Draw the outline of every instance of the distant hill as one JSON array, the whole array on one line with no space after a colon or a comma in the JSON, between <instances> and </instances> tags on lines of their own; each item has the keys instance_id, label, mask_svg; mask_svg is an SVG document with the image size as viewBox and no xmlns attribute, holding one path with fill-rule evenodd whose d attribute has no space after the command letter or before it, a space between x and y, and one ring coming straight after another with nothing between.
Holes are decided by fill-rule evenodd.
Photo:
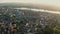
<instances>
[{"instance_id":1,"label":"distant hill","mask_svg":"<svg viewBox=\"0 0 60 34\"><path fill-rule=\"evenodd\" d=\"M0 3L0 7L10 7L14 8L19 7L24 7L35 8L48 10L59 11L60 11L60 8L55 6L48 5L44 4L38 4L26 3Z\"/></svg>"}]
</instances>

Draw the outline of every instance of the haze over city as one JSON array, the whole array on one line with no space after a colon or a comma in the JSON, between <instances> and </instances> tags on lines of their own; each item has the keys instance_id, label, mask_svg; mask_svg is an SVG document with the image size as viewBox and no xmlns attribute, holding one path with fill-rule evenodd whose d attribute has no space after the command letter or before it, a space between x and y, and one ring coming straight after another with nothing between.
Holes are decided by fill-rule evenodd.
<instances>
[{"instance_id":1,"label":"haze over city","mask_svg":"<svg viewBox=\"0 0 60 34\"><path fill-rule=\"evenodd\" d=\"M15 3L17 2L18 3L33 3L44 4L52 5L59 6L60 8L60 3L59 5L60 1L60 0L0 0L0 3L10 3L8 2L12 3L10 2Z\"/></svg>"}]
</instances>

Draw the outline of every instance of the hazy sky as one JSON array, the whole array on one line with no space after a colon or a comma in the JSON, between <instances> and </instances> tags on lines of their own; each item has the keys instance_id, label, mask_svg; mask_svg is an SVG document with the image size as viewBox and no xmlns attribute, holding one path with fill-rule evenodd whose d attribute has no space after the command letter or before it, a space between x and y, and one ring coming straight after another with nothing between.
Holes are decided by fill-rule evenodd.
<instances>
[{"instance_id":1,"label":"hazy sky","mask_svg":"<svg viewBox=\"0 0 60 34\"><path fill-rule=\"evenodd\" d=\"M46 4L58 6L60 7L60 0L0 0L0 3L9 3L7 2L11 3L9 2L16 3L14 2L21 3L34 3L43 4L41 3Z\"/></svg>"}]
</instances>

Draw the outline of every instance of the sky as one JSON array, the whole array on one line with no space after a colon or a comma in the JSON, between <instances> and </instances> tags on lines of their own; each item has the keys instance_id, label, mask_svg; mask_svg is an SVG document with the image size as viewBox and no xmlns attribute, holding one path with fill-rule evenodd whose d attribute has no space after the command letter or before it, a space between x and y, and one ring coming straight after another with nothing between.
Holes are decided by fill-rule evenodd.
<instances>
[{"instance_id":1,"label":"sky","mask_svg":"<svg viewBox=\"0 0 60 34\"><path fill-rule=\"evenodd\" d=\"M59 6L60 8L60 0L0 0L0 3L31 3L35 4L33 3L41 4L45 4L50 5Z\"/></svg>"},{"instance_id":2,"label":"sky","mask_svg":"<svg viewBox=\"0 0 60 34\"><path fill-rule=\"evenodd\" d=\"M42 4L49 5L53 6L60 7L60 0L0 0L0 3L27 3L38 4ZM55 13L60 14L60 12L53 12L49 11L49 13ZM60 11L60 8L59 9Z\"/></svg>"}]
</instances>

